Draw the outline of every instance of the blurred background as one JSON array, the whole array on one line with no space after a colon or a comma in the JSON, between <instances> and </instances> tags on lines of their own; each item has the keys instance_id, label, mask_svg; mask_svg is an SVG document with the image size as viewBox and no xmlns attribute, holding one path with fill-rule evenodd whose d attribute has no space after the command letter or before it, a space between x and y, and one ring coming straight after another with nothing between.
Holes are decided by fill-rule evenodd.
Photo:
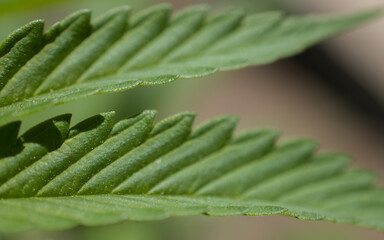
<instances>
[{"instance_id":1,"label":"blurred background","mask_svg":"<svg viewBox=\"0 0 384 240\"><path fill-rule=\"evenodd\" d=\"M355 157L354 165L374 170L379 173L379 181L384 184L384 49L382 45L384 41L384 17L334 38L312 48L297 56L265 66L253 67L233 72L221 73L199 79L181 80L170 85L146 88L139 88L116 94L96 96L59 106L51 110L25 118L23 124L24 130L43 120L65 112L73 113L73 123L100 112L115 110L119 118L147 109L158 109L159 119L180 111L190 110L198 113L196 124L219 114L234 114L241 118L238 131L246 129L273 126L281 129L283 137L297 136L317 139L321 144L321 151L335 151L348 152ZM345 225L322 222L307 222L288 217L272 216L270 217L228 217L224 218L204 217L173 218L160 222L138 223L129 222L105 227L89 228L81 227L68 231L51 233L47 232L30 232L14 235L0 235L0 239L105 239L113 240L134 239L142 240L163 239L264 239L268 240L283 239L384 239L384 234L374 231ZM92 9L95 17L109 8L127 4L138 10L163 1L143 0L0 0L0 39L4 39L12 31L32 20L39 18L45 19L47 28L73 11L84 8ZM213 8L238 7L251 12L282 10L290 14L349 12L373 8L384 7L383 0L305 0L222 0L204 1L190 0L170 1L176 10L192 4L209 3Z\"/></svg>"}]
</instances>

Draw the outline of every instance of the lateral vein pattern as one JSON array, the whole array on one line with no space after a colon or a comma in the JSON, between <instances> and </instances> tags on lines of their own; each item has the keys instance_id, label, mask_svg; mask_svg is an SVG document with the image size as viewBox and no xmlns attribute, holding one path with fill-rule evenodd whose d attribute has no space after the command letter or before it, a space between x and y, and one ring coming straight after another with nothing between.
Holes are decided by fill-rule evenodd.
<instances>
[{"instance_id":1,"label":"lateral vein pattern","mask_svg":"<svg viewBox=\"0 0 384 240\"><path fill-rule=\"evenodd\" d=\"M190 78L204 76L218 71L236 69L248 66L266 64L281 58L293 55L316 43L378 16L382 11L373 11L342 16L284 16L279 12L271 12L247 15L238 10L210 14L206 6L198 6L185 9L170 16L170 7L166 5L157 5L130 16L130 7L120 7L112 10L92 21L90 11L84 10L75 13L54 25L44 34L44 21L36 20L15 31L0 46L0 126L16 118L60 104L92 95L126 90L137 86L166 84L181 78Z\"/></svg>"},{"instance_id":2,"label":"lateral vein pattern","mask_svg":"<svg viewBox=\"0 0 384 240\"><path fill-rule=\"evenodd\" d=\"M234 116L223 116L212 119L191 130L195 114L190 112L179 113L154 124L155 111L148 110L114 124L113 112L98 114L70 128L70 114L59 116L48 120L34 127L18 137L20 122L13 122L0 128L1 149L0 156L0 232L11 232L32 229L54 230L65 229L81 224L90 226L113 223L124 220L157 220L172 216L184 216L202 214L217 216L242 215L255 216L280 214L308 220L324 220L352 224L384 230L384 190L375 184L376 176L368 171L348 167L350 156L338 153L316 154L317 142L304 139L292 139L276 143L279 133L276 129L253 130L233 136L237 120ZM3 139L13 139L5 144Z\"/></svg>"}]
</instances>

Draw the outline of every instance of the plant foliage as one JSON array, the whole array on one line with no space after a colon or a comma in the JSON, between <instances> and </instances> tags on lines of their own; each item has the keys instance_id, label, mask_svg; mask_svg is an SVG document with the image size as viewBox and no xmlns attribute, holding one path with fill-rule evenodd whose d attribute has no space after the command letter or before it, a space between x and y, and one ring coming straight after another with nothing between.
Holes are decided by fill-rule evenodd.
<instances>
[{"instance_id":1,"label":"plant foliage","mask_svg":"<svg viewBox=\"0 0 384 240\"><path fill-rule=\"evenodd\" d=\"M36 126L17 138L20 122L11 123L1 128L1 140L14 139L4 150L0 162L0 231L11 232L32 229L56 230L69 228L81 224L89 226L112 223L124 220L157 220L172 216L183 216L201 214L217 216L240 215L256 216L281 214L308 220L325 220L352 224L384 230L384 189L373 184L376 178L371 172L347 167L351 157L340 153L315 154L316 142L304 139L292 139L276 143L279 132L274 129L251 130L232 137L238 119L232 116L223 116L212 119L191 130L195 114L187 112L174 115L153 125L155 114L154 110L144 112L113 124L113 112L96 115L70 128L70 115L66 114L46 121Z\"/></svg>"},{"instance_id":2,"label":"plant foliage","mask_svg":"<svg viewBox=\"0 0 384 240\"><path fill-rule=\"evenodd\" d=\"M307 47L377 16L382 11L372 11L344 16L285 16L278 12L246 15L238 10L217 13L208 17L208 7L202 6L188 8L169 16L170 9L169 5L159 5L130 16L130 10L127 6L114 9L102 16L91 21L91 13L85 10L74 13L50 28L47 32L43 33L44 21L36 20L15 31L0 46L0 126L17 118L59 104L96 94L126 90L137 86L165 84L181 78L189 78L202 76L223 70L236 69L252 65L266 64L299 52Z\"/></svg>"},{"instance_id":3,"label":"plant foliage","mask_svg":"<svg viewBox=\"0 0 384 240\"><path fill-rule=\"evenodd\" d=\"M0 232L12 232L33 229L56 230L69 228L80 224L89 226L112 223L124 220L155 220L173 216L204 214L217 216L238 215L250 215L254 216L280 214L310 220L325 220L347 223L384 230L384 190L374 184L375 176L365 170L347 168L350 158L343 154L334 153L315 155L316 142L304 139L276 142L279 132L273 129L254 130L232 137L237 120L233 115L214 118L191 131L195 114L189 112L181 113L154 124L155 111L147 111L114 124L113 112L96 115L70 128L70 114L61 115L41 123L19 136L20 123L14 119L56 105L92 95L129 89L137 86L166 84L181 78L199 77L219 71L269 63L283 57L291 56L320 41L377 16L380 10L345 16L285 16L277 12L247 15L239 11L227 11L208 16L208 7L200 6L186 9L169 16L169 5L159 5L130 16L129 7L117 8L92 21L88 10L75 12L43 33L44 21L34 21L12 33L0 46Z\"/></svg>"}]
</instances>

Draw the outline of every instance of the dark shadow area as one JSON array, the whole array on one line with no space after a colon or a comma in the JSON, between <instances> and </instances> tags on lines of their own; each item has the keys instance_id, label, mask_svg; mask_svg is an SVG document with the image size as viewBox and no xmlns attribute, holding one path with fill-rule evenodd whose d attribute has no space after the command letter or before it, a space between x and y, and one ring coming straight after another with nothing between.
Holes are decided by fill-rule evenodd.
<instances>
[{"instance_id":1,"label":"dark shadow area","mask_svg":"<svg viewBox=\"0 0 384 240\"><path fill-rule=\"evenodd\" d=\"M30 129L26 132L20 137L20 141L24 143L37 143L45 147L48 151L52 151L60 147L66 138L69 130L69 126L71 117L71 114L64 114L45 121L41 123Z\"/></svg>"},{"instance_id":2,"label":"dark shadow area","mask_svg":"<svg viewBox=\"0 0 384 240\"><path fill-rule=\"evenodd\" d=\"M95 115L95 116L89 118L79 123L70 129L69 137L71 138L78 134L82 132L88 131L96 128L101 125L104 121L105 120L103 116L99 115Z\"/></svg>"},{"instance_id":3,"label":"dark shadow area","mask_svg":"<svg viewBox=\"0 0 384 240\"><path fill-rule=\"evenodd\" d=\"M17 138L21 123L20 121L15 121L17 122L12 122L4 126L0 127L0 158L7 157L13 155L14 152L17 152L16 147L17 149Z\"/></svg>"}]
</instances>

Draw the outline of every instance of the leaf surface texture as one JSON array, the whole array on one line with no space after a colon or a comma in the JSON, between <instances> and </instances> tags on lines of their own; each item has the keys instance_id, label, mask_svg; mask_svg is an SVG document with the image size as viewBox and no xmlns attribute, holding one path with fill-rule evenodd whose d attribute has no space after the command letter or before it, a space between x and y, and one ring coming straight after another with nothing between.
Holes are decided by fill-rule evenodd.
<instances>
[{"instance_id":1,"label":"leaf surface texture","mask_svg":"<svg viewBox=\"0 0 384 240\"><path fill-rule=\"evenodd\" d=\"M219 71L237 69L245 67L270 63L278 59L293 55L316 43L378 16L382 11L369 11L356 14L340 16L286 16L278 12L247 14L237 10L228 11L211 14L207 6L190 7L170 15L170 6L162 4L131 15L129 7L116 8L93 20L89 11L83 10L75 13L54 25L45 34L43 20L34 21L17 30L0 44L0 126L16 118L60 104L93 95L130 89L137 86L166 84L182 78L190 78L203 76Z\"/></svg>"},{"instance_id":2,"label":"leaf surface texture","mask_svg":"<svg viewBox=\"0 0 384 240\"><path fill-rule=\"evenodd\" d=\"M113 112L98 114L70 128L70 115L66 114L48 120L18 136L19 122L10 123L0 128L0 132L8 134L0 136L1 141L11 136L13 141L3 147L0 163L0 232L12 232L33 229L54 230L65 229L80 225L94 226L128 220L144 221L165 219L170 216L185 216L201 214L216 216L246 215L251 216L273 215L280 214L307 220L324 220L351 224L384 230L384 189L375 184L376 176L369 171L348 167L351 157L338 153L316 154L317 142L306 139L277 140L279 133L276 129L257 129L234 135L237 118L233 116L223 116L212 119L192 129L195 114L190 112L179 113L154 124L156 111L148 110L114 124Z\"/></svg>"}]
</instances>

